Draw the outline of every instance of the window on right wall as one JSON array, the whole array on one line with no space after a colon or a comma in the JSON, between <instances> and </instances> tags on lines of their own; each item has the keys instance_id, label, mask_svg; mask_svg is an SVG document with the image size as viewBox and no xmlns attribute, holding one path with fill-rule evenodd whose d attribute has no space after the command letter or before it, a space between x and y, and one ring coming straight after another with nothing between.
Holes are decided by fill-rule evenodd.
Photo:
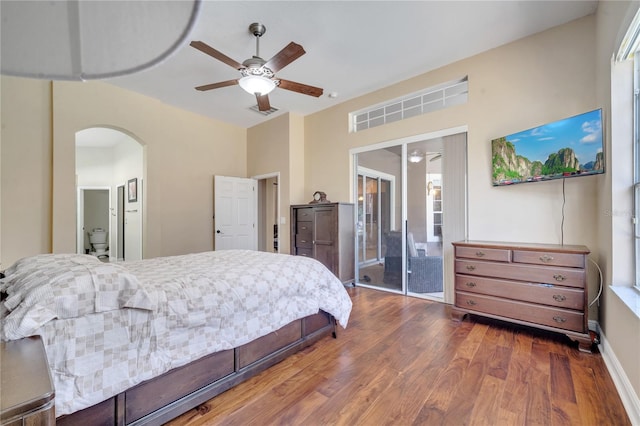
<instances>
[{"instance_id":1,"label":"window on right wall","mask_svg":"<svg viewBox=\"0 0 640 426\"><path fill-rule=\"evenodd\" d=\"M633 57L634 62L633 85L633 167L634 174L633 179L634 188L633 195L633 217L635 241L634 248L635 258L635 286L640 291L640 95L640 51L636 51Z\"/></svg>"},{"instance_id":2,"label":"window on right wall","mask_svg":"<svg viewBox=\"0 0 640 426\"><path fill-rule=\"evenodd\" d=\"M631 96L633 106L631 120L633 127L632 142L633 156L633 178L632 182L633 186L631 205L634 231L634 255L633 259L635 272L634 282L634 286L636 290L640 291L640 9L638 9L627 30L622 40L615 58L616 62L633 61L633 83ZM640 310L636 313L640 316Z\"/></svg>"},{"instance_id":3,"label":"window on right wall","mask_svg":"<svg viewBox=\"0 0 640 426\"><path fill-rule=\"evenodd\" d=\"M634 285L636 289L640 291L640 8L636 13L627 30L622 40L615 58L616 62L633 60L633 81L632 94L633 104L632 113L633 133L632 137L633 149L633 188L632 213L634 232L634 262L635 274Z\"/></svg>"}]
</instances>

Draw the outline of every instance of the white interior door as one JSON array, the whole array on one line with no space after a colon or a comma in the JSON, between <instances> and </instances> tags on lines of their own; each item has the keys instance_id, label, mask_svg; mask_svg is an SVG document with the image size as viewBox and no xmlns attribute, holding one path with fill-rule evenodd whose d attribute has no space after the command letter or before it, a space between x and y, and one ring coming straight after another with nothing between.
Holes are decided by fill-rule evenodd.
<instances>
[{"instance_id":1,"label":"white interior door","mask_svg":"<svg viewBox=\"0 0 640 426\"><path fill-rule=\"evenodd\" d=\"M222 176L214 176L214 214L215 250L234 249L242 249L257 250L257 196L256 187L258 182L254 179Z\"/></svg>"}]
</instances>

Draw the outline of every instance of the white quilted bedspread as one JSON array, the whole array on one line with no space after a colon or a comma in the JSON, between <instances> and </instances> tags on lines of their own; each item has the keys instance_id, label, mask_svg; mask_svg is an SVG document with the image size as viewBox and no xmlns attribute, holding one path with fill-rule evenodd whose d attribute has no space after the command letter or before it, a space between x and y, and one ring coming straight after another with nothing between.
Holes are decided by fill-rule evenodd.
<instances>
[{"instance_id":1,"label":"white quilted bedspread","mask_svg":"<svg viewBox=\"0 0 640 426\"><path fill-rule=\"evenodd\" d=\"M351 309L351 301L341 282L319 262L305 257L239 250L227 250L152 259L119 264L137 278L151 301L151 310L126 308L49 321L33 333L43 337L55 384L56 416L67 414L98 403L136 384L211 353L239 346L278 329L292 321L316 313L321 309L333 315L346 328Z\"/></svg>"}]
</instances>

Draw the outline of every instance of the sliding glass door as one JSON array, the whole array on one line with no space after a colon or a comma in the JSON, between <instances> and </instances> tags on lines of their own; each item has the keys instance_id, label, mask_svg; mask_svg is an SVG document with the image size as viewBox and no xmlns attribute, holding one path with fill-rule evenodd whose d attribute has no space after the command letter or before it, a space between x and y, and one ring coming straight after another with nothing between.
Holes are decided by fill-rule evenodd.
<instances>
[{"instance_id":1,"label":"sliding glass door","mask_svg":"<svg viewBox=\"0 0 640 426\"><path fill-rule=\"evenodd\" d=\"M386 158L388 154L381 152L372 152L359 155L359 161L357 178L357 240L359 280L368 285L401 291L402 287L401 276L391 278L384 270L384 256L387 250L386 243L386 237L390 231L396 227L397 205L396 200L397 172L401 168L396 155L391 155L385 160L378 164L380 158Z\"/></svg>"},{"instance_id":2,"label":"sliding glass door","mask_svg":"<svg viewBox=\"0 0 640 426\"><path fill-rule=\"evenodd\" d=\"M379 259L379 252L378 248L379 238L379 214L378 210L379 204L378 196L379 192L379 183L377 178L364 175L359 175L358 211L359 215L358 221L361 239L360 259L363 264L374 262Z\"/></svg>"},{"instance_id":3,"label":"sliding glass door","mask_svg":"<svg viewBox=\"0 0 640 426\"><path fill-rule=\"evenodd\" d=\"M374 263L380 260L382 253L382 246L381 235L389 229L390 197L390 192L391 186L390 181L382 177L373 171L362 169L358 175L358 199L357 203L358 211L358 262L363 265Z\"/></svg>"},{"instance_id":4,"label":"sliding glass door","mask_svg":"<svg viewBox=\"0 0 640 426\"><path fill-rule=\"evenodd\" d=\"M466 132L453 135L423 139L417 138L369 150L362 149L355 153L354 192L358 209L357 220L357 284L410 295L441 300L445 297L445 270L447 255L452 265L453 256L450 242L466 238Z\"/></svg>"},{"instance_id":5,"label":"sliding glass door","mask_svg":"<svg viewBox=\"0 0 640 426\"><path fill-rule=\"evenodd\" d=\"M441 174L442 166L442 139L432 141L420 141L407 144L406 178L406 219L406 228L407 266L405 272L407 293L422 295L438 298L443 298L442 220L443 216L441 200L443 193Z\"/></svg>"}]
</instances>

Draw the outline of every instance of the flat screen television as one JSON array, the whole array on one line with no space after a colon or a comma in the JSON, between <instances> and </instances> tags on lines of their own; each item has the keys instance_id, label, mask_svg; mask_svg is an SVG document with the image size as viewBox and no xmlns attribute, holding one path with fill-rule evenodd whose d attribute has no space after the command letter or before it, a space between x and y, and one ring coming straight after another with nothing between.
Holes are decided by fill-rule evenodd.
<instances>
[{"instance_id":1,"label":"flat screen television","mask_svg":"<svg viewBox=\"0 0 640 426\"><path fill-rule=\"evenodd\" d=\"M592 111L539 126L492 140L492 186L499 186L591 175L604 173L602 110L597 109Z\"/></svg>"}]
</instances>

